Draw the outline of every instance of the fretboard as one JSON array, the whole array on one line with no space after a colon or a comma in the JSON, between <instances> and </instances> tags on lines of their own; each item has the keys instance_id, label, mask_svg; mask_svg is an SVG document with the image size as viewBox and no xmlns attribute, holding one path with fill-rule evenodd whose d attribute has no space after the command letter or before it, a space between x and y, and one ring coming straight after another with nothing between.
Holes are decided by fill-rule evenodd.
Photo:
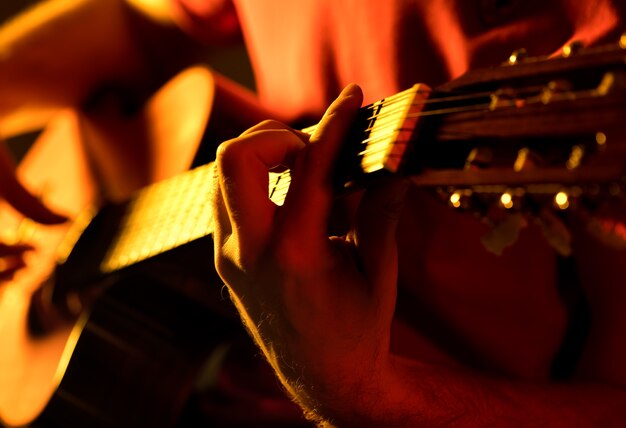
<instances>
[{"instance_id":1,"label":"fretboard","mask_svg":"<svg viewBox=\"0 0 626 428\"><path fill-rule=\"evenodd\" d=\"M208 164L145 188L127 204L126 211L117 233L101 265L101 271L107 273L124 268L208 235L212 233L213 214L210 199L213 178L212 164ZM356 140L348 143L347 155L353 159L346 163L350 166L341 172L341 187L354 187L360 176L383 171L396 172L411 138L417 119L413 112L423 109L423 100L429 91L422 85L416 85L410 89L362 108L351 135ZM269 198L277 205L283 205L291 180L291 171L279 173L269 173ZM315 126L302 130L313 134Z\"/></svg>"},{"instance_id":2,"label":"fretboard","mask_svg":"<svg viewBox=\"0 0 626 428\"><path fill-rule=\"evenodd\" d=\"M159 182L144 189L128 203L125 214L120 224L116 235L101 265L101 271L108 273L126 267L208 235L212 232L212 210L210 200L210 193L212 185L212 172L211 163L166 180Z\"/></svg>"},{"instance_id":3,"label":"fretboard","mask_svg":"<svg viewBox=\"0 0 626 428\"><path fill-rule=\"evenodd\" d=\"M101 265L101 272L109 273L137 263L211 234L213 223L213 213L210 199L213 180L212 164L208 164L145 188L127 204L124 216L119 226L115 237ZM282 205L290 182L290 175L287 171L280 174L270 173L270 199L278 205Z\"/></svg>"}]
</instances>

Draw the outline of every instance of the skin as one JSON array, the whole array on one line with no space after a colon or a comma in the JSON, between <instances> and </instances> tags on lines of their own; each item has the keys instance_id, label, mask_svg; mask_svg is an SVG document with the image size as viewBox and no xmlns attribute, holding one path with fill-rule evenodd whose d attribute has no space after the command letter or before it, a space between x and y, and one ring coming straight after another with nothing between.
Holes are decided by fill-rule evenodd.
<instances>
[{"instance_id":1,"label":"skin","mask_svg":"<svg viewBox=\"0 0 626 428\"><path fill-rule=\"evenodd\" d=\"M166 12L167 0L110 0L104 1L82 0L51 0L43 2L0 28L0 146L0 197L24 216L42 224L57 224L67 221L66 217L51 210L24 187L16 177L14 163L4 142L7 137L42 128L59 109L79 106L96 90L104 85L113 84L134 89L138 94L157 86L176 70L191 62L199 48L185 39L175 28L171 17ZM5 242L0 249L0 282L10 279L15 271L24 265L24 254L30 246ZM159 46L154 50L138 46ZM162 38L170 42L162 44Z\"/></svg>"},{"instance_id":2,"label":"skin","mask_svg":"<svg viewBox=\"0 0 626 428\"><path fill-rule=\"evenodd\" d=\"M216 225L216 264L247 327L290 394L319 423L346 426L401 426L480 425L621 426L625 420L626 350L622 336L626 328L622 266L625 254L599 246L580 225L574 250L580 266L580 273L595 319L587 346L575 377L569 383L553 384L543 380L514 381L487 375L463 364L447 364L418 352L408 357L389 351L398 281L395 230L406 184L394 182L367 191L347 237L328 237L326 233L332 197L329 181L330 168L347 125L361 101L360 91L353 86L334 104L308 145L308 138L277 122L265 122L221 146L216 167L219 185L214 192L214 203L218 213ZM112 81L145 93L163 81L170 73L190 62L196 48L180 41L165 8L156 14L146 13L144 1L98 0L62 0L45 2L36 12L3 28L0 32L0 139L41 126L60 108L79 105L96 89ZM26 192L14 177L11 159L4 151L0 158L0 194L25 215L45 224L63 221ZM267 200L267 169L282 163L293 167L295 178L285 206L277 208ZM0 260L5 261L0 281L7 280L22 264L27 245L0 245ZM137 26L130 16L146 17ZM107 25L106 31L94 31L94 25ZM517 331L506 331L507 336L516 337ZM169 46L158 42L173 39Z\"/></svg>"},{"instance_id":3,"label":"skin","mask_svg":"<svg viewBox=\"0 0 626 428\"><path fill-rule=\"evenodd\" d=\"M519 382L487 376L464 368L440 365L394 355L390 351L390 332L397 290L397 251L395 232L405 185L397 183L367 190L359 207L352 230L346 237L328 237L326 233L332 204L331 168L343 135L362 99L359 88L353 85L348 87L330 107L307 145L299 134L276 122L266 122L223 144L218 151L213 202L217 213L215 221L215 243L216 265L246 326L285 387L312 418L322 425L355 426L481 426L486 425L619 426L626 417L626 394L622 388L599 382L574 382L560 385L541 382ZM274 206L267 198L267 170L282 164L293 165L293 183L283 207Z\"/></svg>"}]
</instances>

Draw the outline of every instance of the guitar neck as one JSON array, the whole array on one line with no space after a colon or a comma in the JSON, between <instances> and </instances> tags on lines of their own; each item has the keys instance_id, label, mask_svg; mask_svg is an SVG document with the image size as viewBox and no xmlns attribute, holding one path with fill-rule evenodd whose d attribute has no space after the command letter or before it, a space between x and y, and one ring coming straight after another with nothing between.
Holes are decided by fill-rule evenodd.
<instances>
[{"instance_id":1,"label":"guitar neck","mask_svg":"<svg viewBox=\"0 0 626 428\"><path fill-rule=\"evenodd\" d=\"M145 188L129 201L115 236L100 266L102 272L109 273L131 265L211 234L213 218L210 196L213 181L212 164L207 164Z\"/></svg>"},{"instance_id":2,"label":"guitar neck","mask_svg":"<svg viewBox=\"0 0 626 428\"><path fill-rule=\"evenodd\" d=\"M460 194L480 197L483 206L511 194L536 197L539 205L551 204L555 196L583 196L600 186L624 188L624 167L626 163L626 149L621 123L626 104L626 76L625 55L621 46L590 50L575 58L533 59L523 64L512 64L487 70L483 73L472 73L434 91L424 85L419 85L361 108L336 163L334 182L338 193L362 187L376 176L394 174L409 176L416 185L438 188L439 192L454 199ZM110 272L125 267L210 234L212 218L209 196L213 178L209 164L147 188L129 203L119 231L101 265L101 271ZM270 173L269 196L277 205L283 204L290 182L290 170L279 174ZM313 134L315 126L303 130ZM452 202L453 207L466 206Z\"/></svg>"},{"instance_id":3,"label":"guitar neck","mask_svg":"<svg viewBox=\"0 0 626 428\"><path fill-rule=\"evenodd\" d=\"M210 199L213 177L211 163L145 188L127 203L119 226L99 269L104 273L109 273L134 264L208 235L212 233L212 210ZM423 85L417 85L410 89L361 109L345 146L346 150L338 163L343 168L338 168L336 180L339 188L351 188L360 184L365 176L384 170L389 171L397 170L401 158L412 136L416 121L410 114L423 105L418 100L430 91ZM278 205L282 205L290 183L290 170L280 174L270 173L268 194L271 200ZM308 133L316 131L314 126L302 130Z\"/></svg>"}]
</instances>

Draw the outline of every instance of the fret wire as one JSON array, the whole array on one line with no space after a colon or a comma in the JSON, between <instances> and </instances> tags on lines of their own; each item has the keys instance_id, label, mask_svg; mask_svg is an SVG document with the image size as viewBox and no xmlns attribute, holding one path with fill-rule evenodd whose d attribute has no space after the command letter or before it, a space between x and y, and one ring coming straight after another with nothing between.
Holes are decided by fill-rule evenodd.
<instances>
[{"instance_id":1,"label":"fret wire","mask_svg":"<svg viewBox=\"0 0 626 428\"><path fill-rule=\"evenodd\" d=\"M374 120L372 119L380 120L398 113L399 112L406 109L406 104L402 104L395 107L384 109L384 113L378 113L368 117L364 120ZM417 105L415 104L410 104L411 107ZM372 128L368 128L364 131L367 131Z\"/></svg>"},{"instance_id":2,"label":"fret wire","mask_svg":"<svg viewBox=\"0 0 626 428\"><path fill-rule=\"evenodd\" d=\"M388 123L397 122L399 118L394 118L393 116L395 115L391 114L387 116L386 116L381 119L379 119L363 130L364 134L375 129L379 129L383 127L388 126ZM396 114L396 115L404 109L400 109L394 113ZM389 122L385 123L384 122L388 120L390 121L387 121ZM396 119L394 120L389 120L389 119ZM404 119L404 117L401 118Z\"/></svg>"},{"instance_id":3,"label":"fret wire","mask_svg":"<svg viewBox=\"0 0 626 428\"><path fill-rule=\"evenodd\" d=\"M478 98L482 98L494 95L498 96L498 93L493 91L484 91L480 92L447 96L438 98L428 99L412 103L412 106L441 103L446 102L468 100ZM435 91L431 90L425 90L421 89L416 91L406 90L390 97L384 98L379 101L364 107L369 110L387 107L392 104L397 103L411 96L422 93L431 93ZM542 86L532 86L530 87L522 88L519 90L532 91L539 91L545 88ZM374 114L366 119L374 119L378 116Z\"/></svg>"},{"instance_id":4,"label":"fret wire","mask_svg":"<svg viewBox=\"0 0 626 428\"><path fill-rule=\"evenodd\" d=\"M484 98L493 95L492 91L484 92L465 95L459 95L439 98L429 99L414 102L409 106L413 107L420 106L428 104L433 104L454 101L468 100L476 98ZM398 101L398 108L392 109L394 110L385 109L384 113L380 113L374 114L366 118L366 120L378 119L387 115L390 115L395 113L403 107ZM383 105L383 108L389 106Z\"/></svg>"},{"instance_id":5,"label":"fret wire","mask_svg":"<svg viewBox=\"0 0 626 428\"><path fill-rule=\"evenodd\" d=\"M387 103L396 102L399 100L405 99L415 95L419 93L432 92L430 91L418 90L416 91L411 88L393 95L382 99L371 104L366 107L368 109L372 109L377 108L382 105L383 107Z\"/></svg>"},{"instance_id":6,"label":"fret wire","mask_svg":"<svg viewBox=\"0 0 626 428\"><path fill-rule=\"evenodd\" d=\"M283 181L282 184L278 185L275 190L275 193L279 192L278 193L278 194L282 193L284 191L286 194L286 190L290 187L291 182L290 178L289 180Z\"/></svg>"},{"instance_id":7,"label":"fret wire","mask_svg":"<svg viewBox=\"0 0 626 428\"><path fill-rule=\"evenodd\" d=\"M124 221L122 231L113 247L113 255L116 259L108 261L105 268L125 266L128 262L138 261L150 256L175 247L185 242L202 236L211 225L202 225L202 220L206 221L210 220L210 214L208 199L198 202L198 196L202 193L207 194L211 180L206 179L210 170L208 165L193 170L169 181L158 183L138 196L128 209L129 214ZM141 221L148 215L151 219L150 228L146 223ZM163 201L168 199L176 201L164 205ZM152 232L155 229L160 230L156 238ZM193 189L190 193L185 189Z\"/></svg>"},{"instance_id":8,"label":"fret wire","mask_svg":"<svg viewBox=\"0 0 626 428\"><path fill-rule=\"evenodd\" d=\"M377 154L385 151L387 149L385 148L376 148L371 147L367 148L363 151L359 153L359 155L364 154L369 154L369 155L373 154ZM407 142L396 142L396 144L407 144Z\"/></svg>"},{"instance_id":9,"label":"fret wire","mask_svg":"<svg viewBox=\"0 0 626 428\"><path fill-rule=\"evenodd\" d=\"M366 106L364 108L368 110L381 109L388 107L394 104L400 104L407 99L413 97L417 94L426 93L430 93L431 90L426 91L424 90L415 90L411 88L390 97L384 98L380 100ZM375 117L376 113L372 116ZM371 117L367 119L371 119Z\"/></svg>"},{"instance_id":10,"label":"fret wire","mask_svg":"<svg viewBox=\"0 0 626 428\"><path fill-rule=\"evenodd\" d=\"M161 185L157 184L150 192L137 198L132 205L133 211L126 220L126 225L134 229L130 232L119 237L115 245L119 248L123 247L128 250L122 260L112 262L118 264L130 259L160 252L162 248L168 249L201 236L209 230L211 213L208 201L196 205L192 202L204 191L210 187L203 173L210 170L207 164L206 170L202 167L196 169L194 173L179 180ZM388 124L380 122L407 107L401 102L420 93L430 93L430 90L409 90L387 98L366 108L380 111L369 118L378 120L377 130L385 130L382 134L364 140L359 143L369 145L360 155L372 155L388 150L388 147L380 147L380 142L402 129L392 121ZM481 110L490 107L490 102L471 106L466 106L428 111L406 115L403 119L448 114L460 112ZM462 95L456 95L434 99L421 100L412 102L408 107L479 98L494 94L491 92ZM272 189L272 196L283 200L292 181L288 171L279 176ZM170 235L165 243L162 239L154 239L146 225L140 220L156 210L155 219L161 226L159 235ZM177 201L168 205L161 204L164 198ZM193 188L194 192L184 192L188 188ZM394 129L386 130L389 126Z\"/></svg>"},{"instance_id":11,"label":"fret wire","mask_svg":"<svg viewBox=\"0 0 626 428\"><path fill-rule=\"evenodd\" d=\"M278 185L274 190L278 192L280 192L288 188L289 188L290 184L291 184L291 180L284 180L283 179L282 184Z\"/></svg>"},{"instance_id":12,"label":"fret wire","mask_svg":"<svg viewBox=\"0 0 626 428\"><path fill-rule=\"evenodd\" d=\"M284 190L285 190L290 187L291 182L290 178L289 180L282 180L282 183L278 185L274 188L274 193L279 192L279 193Z\"/></svg>"},{"instance_id":13,"label":"fret wire","mask_svg":"<svg viewBox=\"0 0 626 428\"><path fill-rule=\"evenodd\" d=\"M376 144L379 140L384 139L392 135L400 129L402 129L403 128L399 128L395 128L393 129L384 133L385 134L379 134L375 136L362 140L359 144L365 144L372 143ZM397 126L397 124L390 124L390 126L396 125Z\"/></svg>"}]
</instances>

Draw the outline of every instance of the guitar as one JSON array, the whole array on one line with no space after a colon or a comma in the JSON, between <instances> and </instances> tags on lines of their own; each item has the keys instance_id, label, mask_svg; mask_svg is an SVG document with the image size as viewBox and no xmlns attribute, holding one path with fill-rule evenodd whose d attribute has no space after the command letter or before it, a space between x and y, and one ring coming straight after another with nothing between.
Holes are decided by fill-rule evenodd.
<instances>
[{"instance_id":1,"label":"guitar","mask_svg":"<svg viewBox=\"0 0 626 428\"><path fill-rule=\"evenodd\" d=\"M24 218L4 203L0 207L0 235L5 241L26 240L36 246L27 266L11 283L0 286L0 422L8 426L172 426L175 422L211 347L230 335L236 323L218 288L212 294L209 287L191 283L200 281L217 282L217 277L207 265L212 249L209 241L195 244L195 248L169 253L166 259L125 271L134 291L149 298L133 302L121 300L105 309L106 296L84 311L74 308L77 313L60 315L48 309L49 287L41 284L69 283L87 269L73 262L79 253L78 246L66 264L68 276L54 268L66 255L104 198L120 203L142 187L188 170L195 159L213 151L218 141L233 137L221 131L239 132L270 115L259 108L238 112L232 111L253 102L249 95L202 67L194 67L178 75L145 102L142 109L129 116L122 115L105 100L87 111L63 111L45 130L19 166L18 174L24 183L51 206L75 220L70 224L48 227L38 226ZM83 254L85 260L103 247L89 242L89 231L83 238L89 250ZM95 289L98 281L85 272L81 289ZM103 219L116 208L113 202L97 217ZM177 263L195 267L185 274L179 271ZM41 302L39 316L30 301ZM77 272L69 272L71 264L78 267ZM104 320L98 316L110 317L113 323ZM97 218L89 229L96 230ZM96 363L88 369L84 362ZM197 337L210 337L207 343ZM197 258L192 265L190 255Z\"/></svg>"},{"instance_id":2,"label":"guitar","mask_svg":"<svg viewBox=\"0 0 626 428\"><path fill-rule=\"evenodd\" d=\"M123 202L130 190L120 183L109 190L120 202L101 209L94 218L66 234L72 238L52 278L29 306L30 295L52 266L43 264L38 274L25 275L5 290L0 303L0 336L5 343L0 350L0 418L10 426L26 425L39 418L48 424L68 426L173 426L211 348L237 330L236 319L217 293L211 294L203 284L218 280L207 262L211 255L209 190L212 173L206 164L164 180L160 180L179 171L167 171L157 176L135 175L132 188L160 179ZM504 212L542 217L572 210L622 209L626 160L626 147L620 121L626 106L624 79L626 64L626 43L566 53L561 58L511 58L507 64L469 73L455 81L433 90L422 84L362 108L341 154L335 178L338 193L358 189L381 176L396 174L408 176L415 185L429 188L454 210L471 210L495 224ZM271 174L269 197L280 205L289 187L289 170L279 174ZM617 216L605 230L620 244ZM110 169L103 168L101 176L115 177L114 161ZM59 241L63 233L56 230L47 239ZM148 115L143 125L155 126ZM187 163L195 150L187 150ZM146 219L159 226L146 226Z\"/></svg>"}]
</instances>

